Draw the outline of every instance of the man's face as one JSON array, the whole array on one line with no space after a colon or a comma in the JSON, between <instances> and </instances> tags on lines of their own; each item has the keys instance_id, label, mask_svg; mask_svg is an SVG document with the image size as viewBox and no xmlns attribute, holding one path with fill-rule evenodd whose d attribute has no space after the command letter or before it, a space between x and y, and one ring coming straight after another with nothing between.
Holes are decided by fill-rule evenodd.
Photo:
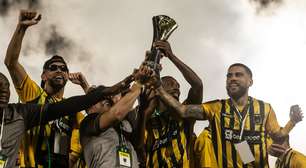
<instances>
[{"instance_id":1,"label":"man's face","mask_svg":"<svg viewBox=\"0 0 306 168\"><path fill-rule=\"evenodd\" d=\"M162 80L162 85L163 87L166 91L168 93L174 97L175 99L179 100L180 92L180 86L178 82L174 79L171 78L167 78Z\"/></svg>"},{"instance_id":2,"label":"man's face","mask_svg":"<svg viewBox=\"0 0 306 168\"><path fill-rule=\"evenodd\" d=\"M232 66L228 71L227 75L226 86L227 92L230 97L235 99L239 98L248 92L248 88L253 84L252 80L250 76L243 67L239 66Z\"/></svg>"},{"instance_id":3,"label":"man's face","mask_svg":"<svg viewBox=\"0 0 306 168\"><path fill-rule=\"evenodd\" d=\"M64 87L68 79L68 71L67 66L63 63L59 62L55 62L51 64L50 64L45 71L42 76L42 80L44 80L46 84L46 85L50 85L53 88L58 90Z\"/></svg>"},{"instance_id":4,"label":"man's face","mask_svg":"<svg viewBox=\"0 0 306 168\"><path fill-rule=\"evenodd\" d=\"M10 94L9 84L6 80L2 79L0 79L0 108L6 107L7 106L9 102Z\"/></svg>"}]
</instances>

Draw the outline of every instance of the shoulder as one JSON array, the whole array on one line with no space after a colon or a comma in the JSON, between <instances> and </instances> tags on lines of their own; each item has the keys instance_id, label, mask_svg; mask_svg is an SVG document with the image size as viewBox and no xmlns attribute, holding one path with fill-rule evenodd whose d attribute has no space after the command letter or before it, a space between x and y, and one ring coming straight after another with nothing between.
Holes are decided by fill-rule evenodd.
<instances>
[{"instance_id":1,"label":"shoulder","mask_svg":"<svg viewBox=\"0 0 306 168\"><path fill-rule=\"evenodd\" d=\"M265 112L269 112L274 110L273 109L270 103L267 102L262 100L251 97L253 104L253 105L258 107L259 108L263 108Z\"/></svg>"},{"instance_id":2,"label":"shoulder","mask_svg":"<svg viewBox=\"0 0 306 168\"><path fill-rule=\"evenodd\" d=\"M223 99L217 99L213 100L202 103L202 106L214 106L221 105L224 100L224 102L227 100Z\"/></svg>"},{"instance_id":3,"label":"shoulder","mask_svg":"<svg viewBox=\"0 0 306 168\"><path fill-rule=\"evenodd\" d=\"M79 128L80 134L80 136L89 136L97 132L96 123L96 119L101 115L98 113L94 113L87 115L82 121L80 125L80 130Z\"/></svg>"},{"instance_id":4,"label":"shoulder","mask_svg":"<svg viewBox=\"0 0 306 168\"><path fill-rule=\"evenodd\" d=\"M270 103L267 102L263 100L251 97L252 101L256 103L262 103L260 104L271 106Z\"/></svg>"}]
</instances>

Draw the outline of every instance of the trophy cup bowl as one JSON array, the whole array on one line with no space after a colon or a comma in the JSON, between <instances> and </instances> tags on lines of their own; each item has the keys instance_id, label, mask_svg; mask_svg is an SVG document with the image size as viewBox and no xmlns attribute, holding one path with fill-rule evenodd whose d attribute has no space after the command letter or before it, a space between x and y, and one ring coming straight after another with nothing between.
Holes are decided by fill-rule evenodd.
<instances>
[{"instance_id":1,"label":"trophy cup bowl","mask_svg":"<svg viewBox=\"0 0 306 168\"><path fill-rule=\"evenodd\" d=\"M159 76L159 73L160 69L156 66L159 64L161 56L160 57L161 51L152 46L155 41L162 40L167 40L173 32L178 26L174 19L170 18L169 16L163 15L157 15L152 18L153 24L153 39L151 47L151 53L146 60L147 65L148 65L155 70L155 71Z\"/></svg>"}]
</instances>

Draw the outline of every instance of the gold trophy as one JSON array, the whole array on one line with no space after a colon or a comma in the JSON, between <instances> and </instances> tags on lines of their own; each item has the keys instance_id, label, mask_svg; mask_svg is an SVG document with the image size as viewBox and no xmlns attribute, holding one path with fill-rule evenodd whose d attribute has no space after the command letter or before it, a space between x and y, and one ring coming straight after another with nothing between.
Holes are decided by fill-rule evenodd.
<instances>
[{"instance_id":1,"label":"gold trophy","mask_svg":"<svg viewBox=\"0 0 306 168\"><path fill-rule=\"evenodd\" d=\"M151 54L147 57L146 62L151 68L153 68L158 75L160 70L157 66L159 64L161 56L160 57L161 51L153 47L153 43L158 40L167 40L172 33L178 26L174 19L171 18L165 15L157 15L159 16L155 16L152 18L153 24L153 30L154 32L153 37L153 41L151 47Z\"/></svg>"}]
</instances>

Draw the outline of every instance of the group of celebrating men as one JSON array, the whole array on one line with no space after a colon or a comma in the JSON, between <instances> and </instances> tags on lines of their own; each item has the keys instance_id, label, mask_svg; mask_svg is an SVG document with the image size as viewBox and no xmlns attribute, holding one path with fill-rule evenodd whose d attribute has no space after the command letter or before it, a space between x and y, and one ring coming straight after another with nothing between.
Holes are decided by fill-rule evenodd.
<instances>
[{"instance_id":1,"label":"group of celebrating men","mask_svg":"<svg viewBox=\"0 0 306 168\"><path fill-rule=\"evenodd\" d=\"M232 64L228 69L226 80L226 88L229 98L202 103L203 95L203 85L201 79L193 70L174 55L168 41L157 41L152 45L160 50L163 57L167 58L177 67L191 87L186 100L180 103L180 85L173 76L165 76L160 78L150 66L145 62L137 69L123 80L112 86L108 87L101 85L97 87L90 86L82 73L70 73L67 65L63 57L56 55L47 60L43 66L40 86L34 82L19 61L19 57L24 36L29 27L38 23L42 16L35 11L23 10L20 14L17 26L6 53L5 62L15 88L21 102L16 104L9 103L10 92L8 79L0 72L0 114L1 118L0 141L0 167L31 167L35 168L44 167L54 168L63 167L83 167L96 168L105 167L110 168L114 167L187 168L191 167L212 168L238 168L253 167L262 168L269 167L268 154L277 157L276 167L282 168L291 167L306 167L306 156L290 148L289 141L289 133L298 122L302 121L303 115L298 105L291 106L290 113L290 119L283 128L278 124L275 113L270 104L249 96L248 91L253 84L252 72L246 65L239 63ZM69 79L73 83L81 86L86 94L82 96L76 96L64 99L64 86ZM209 120L209 125L197 138L192 129L196 120ZM138 104L134 109L134 104L138 99ZM86 115L79 111L86 110Z\"/></svg>"}]
</instances>

